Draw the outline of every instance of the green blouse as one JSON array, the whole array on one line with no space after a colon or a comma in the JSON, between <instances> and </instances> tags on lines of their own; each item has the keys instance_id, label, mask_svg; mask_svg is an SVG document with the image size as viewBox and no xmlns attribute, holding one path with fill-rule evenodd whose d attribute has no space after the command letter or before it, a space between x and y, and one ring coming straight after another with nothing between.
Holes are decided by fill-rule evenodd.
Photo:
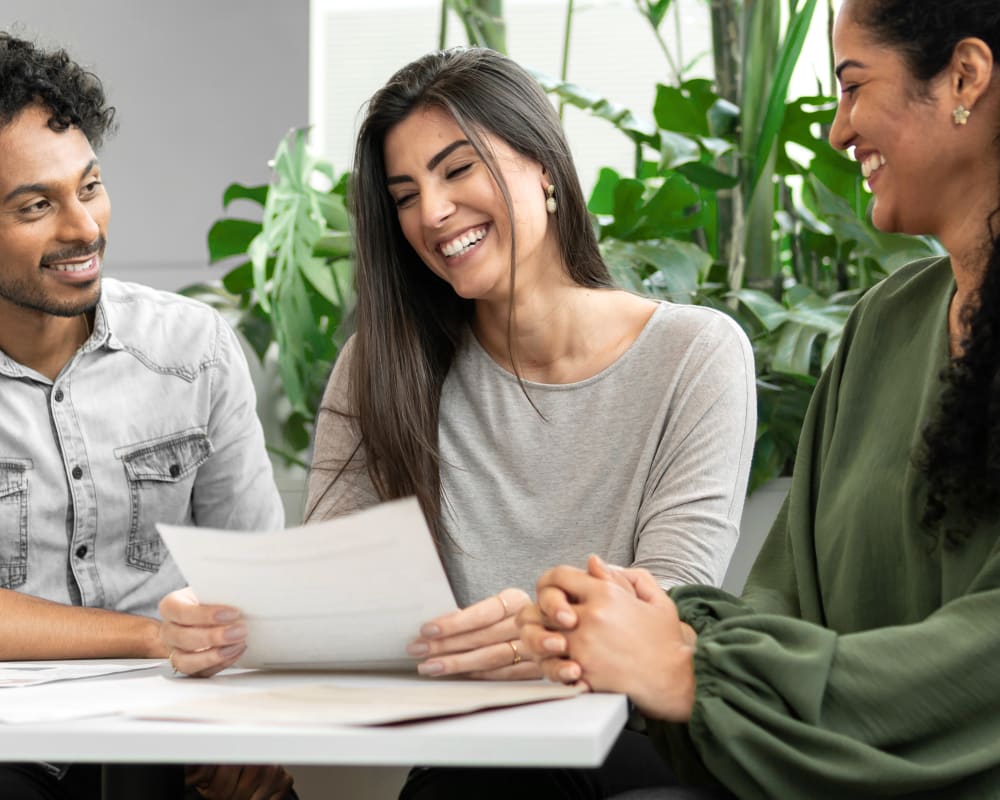
<instances>
[{"instance_id":1,"label":"green blouse","mask_svg":"<svg viewBox=\"0 0 1000 800\"><path fill-rule=\"evenodd\" d=\"M888 278L861 301L848 322L838 355L818 383L804 426L790 494L754 566L741 600L709 587L681 587L672 593L683 618L699 632L695 661L697 687L692 719L686 727L648 720L650 735L681 773L695 778L703 768L741 798L999 798L1000 786L1000 525L983 526L959 548L943 547L919 524L927 488L914 462L924 423L935 412L940 393L939 375L948 360L947 309L955 286L947 258L914 263Z\"/></svg>"}]
</instances>

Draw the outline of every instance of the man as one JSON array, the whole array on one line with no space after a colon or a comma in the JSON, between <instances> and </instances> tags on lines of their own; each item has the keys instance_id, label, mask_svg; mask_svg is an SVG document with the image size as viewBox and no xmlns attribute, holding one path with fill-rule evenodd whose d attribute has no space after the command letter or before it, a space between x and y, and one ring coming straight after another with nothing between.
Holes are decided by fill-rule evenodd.
<instances>
[{"instance_id":1,"label":"man","mask_svg":"<svg viewBox=\"0 0 1000 800\"><path fill-rule=\"evenodd\" d=\"M95 152L113 126L114 109L106 104L100 81L60 52L44 52L31 43L0 32L0 659L169 657L159 637L158 600L185 583L156 532L156 521L235 529L271 529L283 526L283 515L265 449L246 363L235 335L216 312L183 297L101 277L111 207ZM40 765L13 765L0 769L0 797L86 797L84 784L93 779L93 768L48 769ZM270 790L260 797L283 796L291 780L280 768L202 768L190 773L206 797L250 797L253 782Z\"/></svg>"}]
</instances>

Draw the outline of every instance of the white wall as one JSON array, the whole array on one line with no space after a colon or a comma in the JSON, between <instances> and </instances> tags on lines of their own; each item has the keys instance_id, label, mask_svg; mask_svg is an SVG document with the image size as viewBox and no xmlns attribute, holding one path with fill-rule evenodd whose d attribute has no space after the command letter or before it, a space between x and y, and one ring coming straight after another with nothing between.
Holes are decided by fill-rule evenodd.
<instances>
[{"instance_id":1,"label":"white wall","mask_svg":"<svg viewBox=\"0 0 1000 800\"><path fill-rule=\"evenodd\" d=\"M308 0L87 0L3 0L2 29L46 45L65 46L73 57L101 77L110 100L118 109L119 134L107 142L99 156L113 207L106 269L108 274L171 289L220 274L207 268L206 233L222 212L221 197L230 182L262 183L270 179L267 163L284 132L308 122Z\"/></svg>"}]
</instances>

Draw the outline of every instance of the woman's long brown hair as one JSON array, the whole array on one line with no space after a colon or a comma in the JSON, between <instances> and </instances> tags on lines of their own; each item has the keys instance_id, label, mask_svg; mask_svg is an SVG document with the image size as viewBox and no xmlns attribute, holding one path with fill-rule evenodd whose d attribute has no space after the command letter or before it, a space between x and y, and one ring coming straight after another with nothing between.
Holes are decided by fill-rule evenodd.
<instances>
[{"instance_id":1,"label":"woman's long brown hair","mask_svg":"<svg viewBox=\"0 0 1000 800\"><path fill-rule=\"evenodd\" d=\"M415 494L440 547L449 539L442 521L438 419L441 389L473 313L473 302L460 297L422 262L404 238L388 188L384 159L384 140L389 131L417 109L439 108L454 118L493 175L506 202L509 218L514 219L509 193L482 138L483 132L501 138L515 151L543 165L556 190L559 211L554 217L562 259L573 281L590 288L611 286L561 125L549 99L529 73L508 58L488 49L460 48L428 54L398 71L371 99L359 134L350 196L355 228L357 301L355 339L349 375L348 409L322 408L320 411L355 417L369 475L382 501ZM347 463L314 464L313 469L329 472L331 481L313 503L313 509L333 490ZM514 288L516 246L512 240L511 284ZM515 319L508 324L508 348Z\"/></svg>"}]
</instances>

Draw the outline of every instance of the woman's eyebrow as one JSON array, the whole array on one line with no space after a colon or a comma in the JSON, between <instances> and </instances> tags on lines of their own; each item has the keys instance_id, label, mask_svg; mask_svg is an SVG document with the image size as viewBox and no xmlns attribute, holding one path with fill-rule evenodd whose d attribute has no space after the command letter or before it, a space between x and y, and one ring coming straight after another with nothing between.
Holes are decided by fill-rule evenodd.
<instances>
[{"instance_id":1,"label":"woman's eyebrow","mask_svg":"<svg viewBox=\"0 0 1000 800\"><path fill-rule=\"evenodd\" d=\"M471 144L467 139L461 139L453 142L445 147L431 158L427 163L426 168L432 170L445 158L452 152L460 147ZM391 176L387 178L387 183L390 184L412 181L412 177L404 175L398 176Z\"/></svg>"}]
</instances>

